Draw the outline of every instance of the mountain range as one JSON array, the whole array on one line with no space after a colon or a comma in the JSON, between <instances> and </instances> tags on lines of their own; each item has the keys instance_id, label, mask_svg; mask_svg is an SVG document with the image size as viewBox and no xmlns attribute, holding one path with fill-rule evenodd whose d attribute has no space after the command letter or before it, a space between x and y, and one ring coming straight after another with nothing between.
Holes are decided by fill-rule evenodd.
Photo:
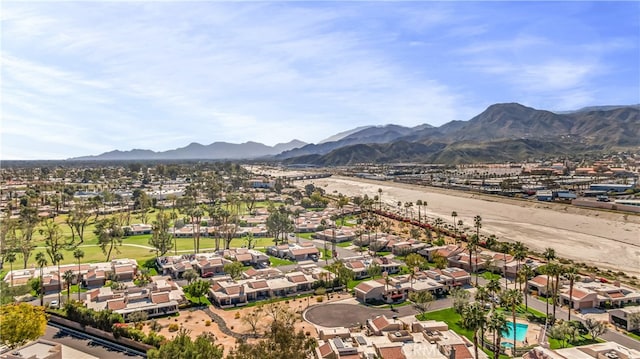
<instances>
[{"instance_id":1,"label":"mountain range","mask_svg":"<svg viewBox=\"0 0 640 359\"><path fill-rule=\"evenodd\" d=\"M366 126L339 133L315 144L309 144L296 140L271 147L255 142L236 144L217 142L207 145L193 143L185 147L162 152L146 150L114 151L95 156L81 157L72 160L219 159L255 159L272 160L290 164L311 164L323 166L344 165L367 162L383 163L404 161L438 163L457 163L507 161L517 161L554 155L564 155L618 149L640 147L640 105L587 107L576 111L558 113L530 108L516 103L493 104L483 112L467 121L453 121L438 127L425 124L414 127L407 127L391 124L383 126Z\"/></svg>"}]
</instances>

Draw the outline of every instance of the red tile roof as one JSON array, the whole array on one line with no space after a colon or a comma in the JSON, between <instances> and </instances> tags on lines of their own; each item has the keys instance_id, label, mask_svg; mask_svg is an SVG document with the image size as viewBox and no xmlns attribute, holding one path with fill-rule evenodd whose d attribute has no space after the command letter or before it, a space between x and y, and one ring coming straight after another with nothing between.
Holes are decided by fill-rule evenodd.
<instances>
[{"instance_id":1,"label":"red tile roof","mask_svg":"<svg viewBox=\"0 0 640 359\"><path fill-rule=\"evenodd\" d=\"M111 310L117 310L122 309L126 307L126 304L123 297L120 299L112 300L107 302L107 308Z\"/></svg>"},{"instance_id":2,"label":"red tile roof","mask_svg":"<svg viewBox=\"0 0 640 359\"><path fill-rule=\"evenodd\" d=\"M378 351L381 357L385 359L406 359L406 357L402 351L402 347L401 346L397 346L397 347L378 348Z\"/></svg>"},{"instance_id":3,"label":"red tile roof","mask_svg":"<svg viewBox=\"0 0 640 359\"><path fill-rule=\"evenodd\" d=\"M157 303L155 304L162 303L166 303L170 301L169 294L165 292L166 293L153 293L151 298L153 303Z\"/></svg>"}]
</instances>

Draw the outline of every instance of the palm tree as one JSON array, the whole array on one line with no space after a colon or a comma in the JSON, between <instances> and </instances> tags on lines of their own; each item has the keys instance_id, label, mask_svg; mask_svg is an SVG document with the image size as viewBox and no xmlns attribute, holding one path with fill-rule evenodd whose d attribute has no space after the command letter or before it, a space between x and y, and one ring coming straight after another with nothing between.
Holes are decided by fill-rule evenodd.
<instances>
[{"instance_id":1,"label":"palm tree","mask_svg":"<svg viewBox=\"0 0 640 359\"><path fill-rule=\"evenodd\" d=\"M75 275L72 270L68 270L64 272L62 277L66 284L67 290L67 302L71 301L70 300L70 295L71 287L73 280L75 277Z\"/></svg>"},{"instance_id":2,"label":"palm tree","mask_svg":"<svg viewBox=\"0 0 640 359\"><path fill-rule=\"evenodd\" d=\"M520 279L521 277L521 282L525 284L523 290L524 301L525 305L525 308L528 312L528 287L527 283L529 279L533 278L535 274L533 270L529 265L525 264L522 267L521 271L519 273Z\"/></svg>"},{"instance_id":3,"label":"palm tree","mask_svg":"<svg viewBox=\"0 0 640 359\"><path fill-rule=\"evenodd\" d=\"M473 341L474 342L475 358L478 358L478 331L484 327L486 320L485 313L482 307L478 303L474 303L465 307L462 315L464 327L474 332Z\"/></svg>"},{"instance_id":4,"label":"palm tree","mask_svg":"<svg viewBox=\"0 0 640 359\"><path fill-rule=\"evenodd\" d=\"M512 312L513 332L513 351L514 357L516 352L516 334L517 329L516 322L516 308L523 302L522 294L519 290L511 289L505 292L503 296L503 302L505 306L510 308Z\"/></svg>"},{"instance_id":5,"label":"palm tree","mask_svg":"<svg viewBox=\"0 0 640 359\"><path fill-rule=\"evenodd\" d=\"M77 279L78 291L77 293L78 297L78 301L80 301L80 297L81 275L80 261L84 256L84 252L80 249L76 249L73 253L74 258L78 261L78 268Z\"/></svg>"},{"instance_id":6,"label":"palm tree","mask_svg":"<svg viewBox=\"0 0 640 359\"><path fill-rule=\"evenodd\" d=\"M475 284L477 287L478 283L477 273L477 269L472 266L472 260L473 254L475 251L476 257L476 266L477 268L477 258L478 252L479 238L476 234L468 240L467 244L467 248L469 252L469 264L470 272L476 274L476 282Z\"/></svg>"},{"instance_id":7,"label":"palm tree","mask_svg":"<svg viewBox=\"0 0 640 359\"><path fill-rule=\"evenodd\" d=\"M494 350L494 359L498 359L500 355L500 351L501 333L508 330L507 322L505 316L500 312L492 311L487 323L487 330L493 331L494 335L494 344L493 342Z\"/></svg>"},{"instance_id":8,"label":"palm tree","mask_svg":"<svg viewBox=\"0 0 640 359\"><path fill-rule=\"evenodd\" d=\"M418 209L418 222L422 223L421 222L421 218L422 220L421 213L421 207L423 203L422 204L422 200L418 199L416 202L416 205Z\"/></svg>"},{"instance_id":9,"label":"palm tree","mask_svg":"<svg viewBox=\"0 0 640 359\"><path fill-rule=\"evenodd\" d=\"M381 212L382 208L382 198L381 200L382 196L382 192L383 192L381 188L378 188L378 193L379 209Z\"/></svg>"},{"instance_id":10,"label":"palm tree","mask_svg":"<svg viewBox=\"0 0 640 359\"><path fill-rule=\"evenodd\" d=\"M518 273L520 268L520 265L521 261L525 259L527 255L527 247L522 243L518 241L513 245L512 250L512 254L517 263L515 277L516 277L516 281L514 281L514 289L517 284ZM505 275L506 277L506 272Z\"/></svg>"},{"instance_id":11,"label":"palm tree","mask_svg":"<svg viewBox=\"0 0 640 359\"><path fill-rule=\"evenodd\" d=\"M454 234L456 241L457 239L457 231L456 222L456 218L458 215L456 211L452 211L451 215L453 219Z\"/></svg>"},{"instance_id":12,"label":"palm tree","mask_svg":"<svg viewBox=\"0 0 640 359\"><path fill-rule=\"evenodd\" d=\"M564 273L565 277L569 280L569 300L568 317L568 321L571 321L571 313L573 302L572 304L572 299L574 283L579 277L577 272L577 268L576 267L572 265L573 266L569 266L564 269Z\"/></svg>"},{"instance_id":13,"label":"palm tree","mask_svg":"<svg viewBox=\"0 0 640 359\"><path fill-rule=\"evenodd\" d=\"M62 304L61 303L62 280L62 276L60 272L60 263L64 258L62 254L63 253L57 252L53 254L53 260L56 264L57 266L57 270L58 290L58 305Z\"/></svg>"},{"instance_id":14,"label":"palm tree","mask_svg":"<svg viewBox=\"0 0 640 359\"><path fill-rule=\"evenodd\" d=\"M12 273L13 269L13 264L16 260L16 255L14 252L10 251L11 252L6 253L4 259L5 261L9 262L10 266L10 270ZM14 283L13 279L15 274L11 273L11 277L10 282L12 288L14 284Z\"/></svg>"},{"instance_id":15,"label":"palm tree","mask_svg":"<svg viewBox=\"0 0 640 359\"><path fill-rule=\"evenodd\" d=\"M488 283L487 281L486 287L487 291L492 295L494 299L498 297L501 291L501 289L500 282L498 278L491 278ZM495 300L492 300L492 308L495 308Z\"/></svg>"},{"instance_id":16,"label":"palm tree","mask_svg":"<svg viewBox=\"0 0 640 359\"><path fill-rule=\"evenodd\" d=\"M474 218L474 225L476 229L476 235L479 242L480 237L479 236L479 231L482 226L482 219L480 215L476 215Z\"/></svg>"},{"instance_id":17,"label":"palm tree","mask_svg":"<svg viewBox=\"0 0 640 359\"><path fill-rule=\"evenodd\" d=\"M546 289L545 297L546 296L546 311L547 319L549 314L548 305L548 299L550 288L549 289L550 279L550 274L548 270L548 266L552 260L556 258L555 249L549 247L544 250L543 256L546 260L548 265L544 267L543 274L546 274L547 278Z\"/></svg>"},{"instance_id":18,"label":"palm tree","mask_svg":"<svg viewBox=\"0 0 640 359\"><path fill-rule=\"evenodd\" d=\"M474 297L475 301L479 302L482 305L483 309L485 305L490 299L490 294L487 288L482 286L478 286L476 289L476 292Z\"/></svg>"},{"instance_id":19,"label":"palm tree","mask_svg":"<svg viewBox=\"0 0 640 359\"><path fill-rule=\"evenodd\" d=\"M43 278L43 267L47 266L48 262L46 256L44 252L38 252L35 257L37 263L40 269L40 305L42 306L44 305L43 300L44 291Z\"/></svg>"},{"instance_id":20,"label":"palm tree","mask_svg":"<svg viewBox=\"0 0 640 359\"><path fill-rule=\"evenodd\" d=\"M556 311L557 301L559 286L559 279L560 275L564 273L564 267L556 263L547 264L548 274L549 275L553 276L552 300L553 302L553 318L556 318Z\"/></svg>"}]
</instances>

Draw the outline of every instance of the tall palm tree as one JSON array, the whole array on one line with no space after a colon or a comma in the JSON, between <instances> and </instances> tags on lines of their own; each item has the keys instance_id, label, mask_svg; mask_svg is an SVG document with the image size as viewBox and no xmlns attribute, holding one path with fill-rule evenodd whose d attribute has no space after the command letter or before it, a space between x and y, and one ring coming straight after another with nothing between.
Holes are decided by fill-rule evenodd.
<instances>
[{"instance_id":1,"label":"tall palm tree","mask_svg":"<svg viewBox=\"0 0 640 359\"><path fill-rule=\"evenodd\" d=\"M381 188L378 188L378 196L379 208L380 212L382 209L382 192L383 192Z\"/></svg>"},{"instance_id":2,"label":"tall palm tree","mask_svg":"<svg viewBox=\"0 0 640 359\"><path fill-rule=\"evenodd\" d=\"M476 274L476 278L475 283L476 287L478 285L477 270L477 259L479 242L479 238L476 234L468 240L467 244L467 248L469 252L469 264L470 272ZM475 263L476 263L476 267L475 269L472 265L472 258L475 251L476 258Z\"/></svg>"},{"instance_id":3,"label":"tall palm tree","mask_svg":"<svg viewBox=\"0 0 640 359\"><path fill-rule=\"evenodd\" d=\"M81 267L80 261L84 256L84 252L80 249L75 249L73 253L74 258L78 261L78 267L77 280L78 290L77 294L78 298L78 301L80 301L80 294L81 278L82 280L81 274L81 270L80 265Z\"/></svg>"},{"instance_id":4,"label":"tall palm tree","mask_svg":"<svg viewBox=\"0 0 640 359\"><path fill-rule=\"evenodd\" d=\"M46 256L44 252L38 252L35 257L37 263L40 269L40 305L42 306L44 305L43 300L44 293L43 276L43 267L47 266L48 262Z\"/></svg>"},{"instance_id":5,"label":"tall palm tree","mask_svg":"<svg viewBox=\"0 0 640 359\"><path fill-rule=\"evenodd\" d=\"M572 305L573 307L572 299L574 283L579 277L578 274L577 269L575 266L571 265L572 266L569 266L564 269L564 273L565 277L569 280L569 300L568 317L568 321L571 321L571 315Z\"/></svg>"},{"instance_id":6,"label":"tall palm tree","mask_svg":"<svg viewBox=\"0 0 640 359\"><path fill-rule=\"evenodd\" d=\"M474 225L476 229L476 235L479 242L480 237L479 235L479 231L482 226L482 219L480 215L476 215L474 218Z\"/></svg>"},{"instance_id":7,"label":"tall palm tree","mask_svg":"<svg viewBox=\"0 0 640 359\"><path fill-rule=\"evenodd\" d=\"M523 302L522 294L520 291L513 289L509 289L504 293L503 298L503 302L505 306L510 308L512 312L513 332L513 353L515 357L517 343L516 342L517 331L516 320L516 308Z\"/></svg>"},{"instance_id":8,"label":"tall palm tree","mask_svg":"<svg viewBox=\"0 0 640 359\"><path fill-rule=\"evenodd\" d=\"M556 313L557 301L559 286L559 277L563 274L564 270L563 266L556 263L552 263L547 265L548 269L548 275L551 275L553 278L552 286L553 285L552 291L553 313L553 318L556 318Z\"/></svg>"},{"instance_id":9,"label":"tall palm tree","mask_svg":"<svg viewBox=\"0 0 640 359\"><path fill-rule=\"evenodd\" d=\"M475 301L479 302L482 306L484 308L486 303L490 300L490 294L487 288L482 286L479 286L476 288L476 292L474 297Z\"/></svg>"},{"instance_id":10,"label":"tall palm tree","mask_svg":"<svg viewBox=\"0 0 640 359\"><path fill-rule=\"evenodd\" d=\"M53 254L53 259L55 262L57 266L57 270L58 290L58 305L62 304L61 303L62 280L62 276L60 272L60 263L64 258L62 254L63 253L57 252Z\"/></svg>"},{"instance_id":11,"label":"tall palm tree","mask_svg":"<svg viewBox=\"0 0 640 359\"><path fill-rule=\"evenodd\" d=\"M7 263L8 261L10 265L10 270L12 273L13 269L13 264L16 260L16 254L12 251L10 251L5 254L4 259ZM13 279L15 274L11 273L11 277L10 282L12 288L14 284L14 283Z\"/></svg>"},{"instance_id":12,"label":"tall palm tree","mask_svg":"<svg viewBox=\"0 0 640 359\"><path fill-rule=\"evenodd\" d=\"M473 341L474 342L475 358L478 358L478 333L480 329L484 327L486 320L486 314L482 308L479 303L475 303L465 306L462 317L464 327L474 332Z\"/></svg>"},{"instance_id":13,"label":"tall palm tree","mask_svg":"<svg viewBox=\"0 0 640 359\"><path fill-rule=\"evenodd\" d=\"M526 258L528 250L526 246L522 243L518 241L513 245L512 250L512 254L517 263L516 268L516 274L515 272L516 281L514 281L514 290L517 283L518 273L520 269L520 265L522 261Z\"/></svg>"},{"instance_id":14,"label":"tall palm tree","mask_svg":"<svg viewBox=\"0 0 640 359\"><path fill-rule=\"evenodd\" d=\"M551 262L553 260L556 258L555 250L553 248L549 247L544 250L543 256L546 260L548 265L544 267L543 272L547 276L546 291L545 295L547 300L545 300L546 304L546 311L547 319L549 314L548 305L548 298L550 290L549 286L550 284L550 274L548 270L548 266Z\"/></svg>"},{"instance_id":15,"label":"tall palm tree","mask_svg":"<svg viewBox=\"0 0 640 359\"><path fill-rule=\"evenodd\" d=\"M419 199L416 201L416 205L418 209L418 222L420 222L421 224L422 218L421 213L422 201L423 200Z\"/></svg>"},{"instance_id":16,"label":"tall palm tree","mask_svg":"<svg viewBox=\"0 0 640 359\"><path fill-rule=\"evenodd\" d=\"M529 265L525 264L522 267L520 272L519 273L520 278L521 276L521 281L524 283L523 292L525 307L525 308L528 312L528 287L527 283L529 279L533 278L535 274L533 270Z\"/></svg>"},{"instance_id":17,"label":"tall palm tree","mask_svg":"<svg viewBox=\"0 0 640 359\"><path fill-rule=\"evenodd\" d=\"M505 316L500 312L492 311L488 320L487 325L487 330L493 331L494 335L494 344L493 342L494 350L494 359L499 359L500 353L501 333L508 330L507 322Z\"/></svg>"},{"instance_id":18,"label":"tall palm tree","mask_svg":"<svg viewBox=\"0 0 640 359\"><path fill-rule=\"evenodd\" d=\"M488 283L487 281L486 287L487 291L492 295L494 299L498 297L501 291L501 287L500 282L498 278L491 278ZM495 300L492 300L492 308L495 308Z\"/></svg>"},{"instance_id":19,"label":"tall palm tree","mask_svg":"<svg viewBox=\"0 0 640 359\"><path fill-rule=\"evenodd\" d=\"M75 277L75 275L72 270L68 270L63 273L62 277L65 282L67 289L67 302L71 301L70 300L70 295L71 287L73 280Z\"/></svg>"},{"instance_id":20,"label":"tall palm tree","mask_svg":"<svg viewBox=\"0 0 640 359\"><path fill-rule=\"evenodd\" d=\"M453 220L454 234L456 241L457 239L457 231L456 222L456 218L458 215L456 211L452 211L451 215Z\"/></svg>"}]
</instances>

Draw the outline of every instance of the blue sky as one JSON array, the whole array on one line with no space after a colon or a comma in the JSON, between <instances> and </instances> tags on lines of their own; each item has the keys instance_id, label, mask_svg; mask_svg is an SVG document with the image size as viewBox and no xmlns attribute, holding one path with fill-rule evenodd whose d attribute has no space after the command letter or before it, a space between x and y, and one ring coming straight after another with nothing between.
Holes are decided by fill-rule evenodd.
<instances>
[{"instance_id":1,"label":"blue sky","mask_svg":"<svg viewBox=\"0 0 640 359\"><path fill-rule=\"evenodd\" d=\"M410 126L428 123L437 126L453 120L468 120L493 103L518 102L534 108L563 111L594 105L634 104L640 102L640 2L360 2L18 2L2 1L1 159L57 159L134 148L166 150L197 142L204 144L220 141L237 143L255 141L271 145L296 139L315 143L338 132L364 125L396 124Z\"/></svg>"}]
</instances>

